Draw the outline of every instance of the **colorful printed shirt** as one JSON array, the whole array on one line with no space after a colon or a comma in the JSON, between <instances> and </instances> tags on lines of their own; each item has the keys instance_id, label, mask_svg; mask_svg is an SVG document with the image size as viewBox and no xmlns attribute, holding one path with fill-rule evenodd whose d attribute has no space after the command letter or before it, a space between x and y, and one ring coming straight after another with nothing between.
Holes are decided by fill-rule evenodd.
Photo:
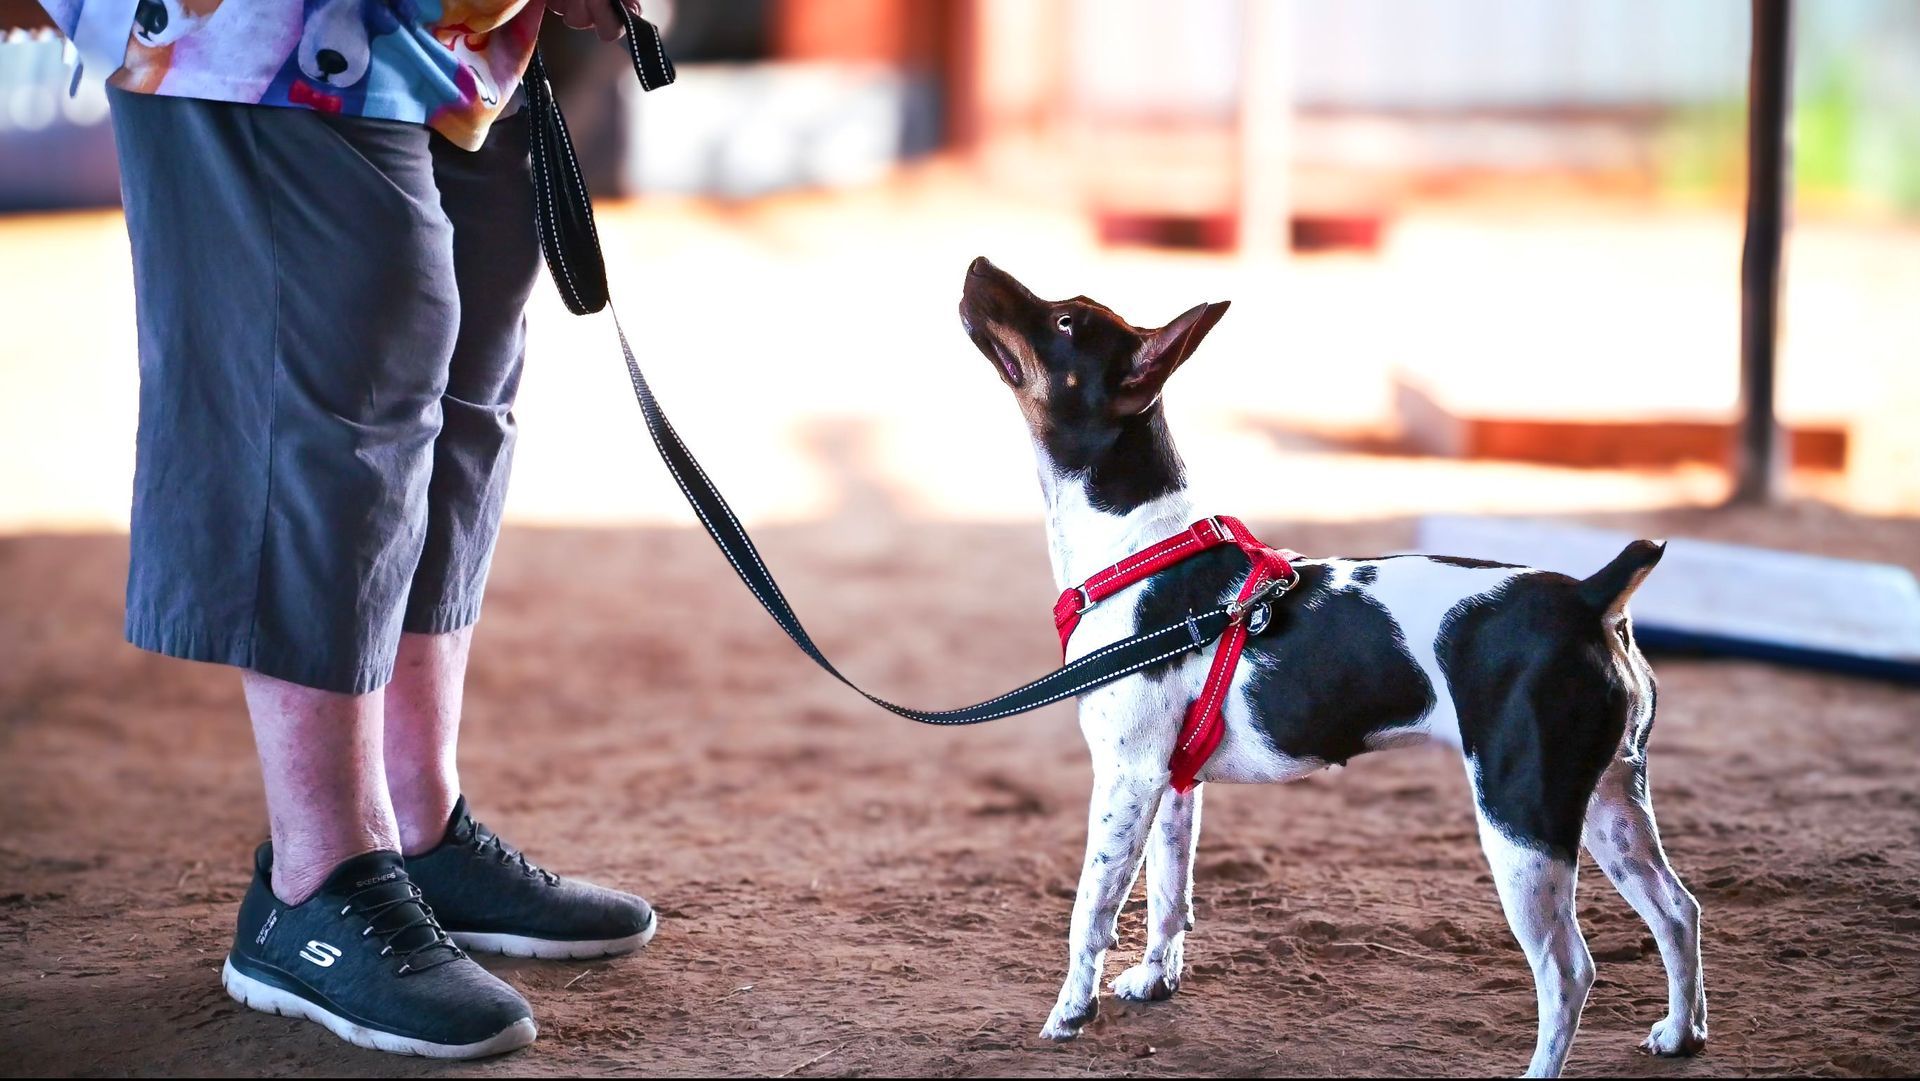
<instances>
[{"instance_id":1,"label":"colorful printed shirt","mask_svg":"<svg viewBox=\"0 0 1920 1081\"><path fill-rule=\"evenodd\" d=\"M465 149L477 149L518 85L532 55L543 12L544 0L140 0L119 2L133 12L124 62L108 83L129 91L243 103L313 109L330 113L425 123ZM41 0L51 16L71 38L88 3L112 0Z\"/></svg>"}]
</instances>

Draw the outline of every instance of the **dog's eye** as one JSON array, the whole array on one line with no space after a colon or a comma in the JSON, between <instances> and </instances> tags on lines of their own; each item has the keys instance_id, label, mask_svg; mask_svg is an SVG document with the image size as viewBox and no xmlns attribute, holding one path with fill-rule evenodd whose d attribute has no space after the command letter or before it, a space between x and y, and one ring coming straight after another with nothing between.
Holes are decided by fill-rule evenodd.
<instances>
[{"instance_id":1,"label":"dog's eye","mask_svg":"<svg viewBox=\"0 0 1920 1081\"><path fill-rule=\"evenodd\" d=\"M1064 333L1070 333L1072 329L1072 316L1069 314L1063 314L1057 318L1056 323L1057 329Z\"/></svg>"}]
</instances>

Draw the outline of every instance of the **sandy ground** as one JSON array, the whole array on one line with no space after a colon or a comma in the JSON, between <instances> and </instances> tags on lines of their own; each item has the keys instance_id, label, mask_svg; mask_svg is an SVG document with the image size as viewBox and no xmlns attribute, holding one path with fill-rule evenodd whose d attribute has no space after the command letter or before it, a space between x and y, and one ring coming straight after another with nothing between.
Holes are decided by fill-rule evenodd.
<instances>
[{"instance_id":1,"label":"sandy ground","mask_svg":"<svg viewBox=\"0 0 1920 1081\"><path fill-rule=\"evenodd\" d=\"M506 533L474 661L463 763L467 789L485 817L554 868L646 891L665 917L647 952L608 963L488 962L532 999L543 1031L534 1047L497 1062L444 1067L346 1048L314 1026L249 1012L225 998L216 976L263 813L233 673L145 656L118 642L125 539L111 534L0 538L0 1073L1047 1075L1514 1074L1532 1047L1533 993L1478 854L1462 770L1438 750L1377 755L1282 790L1214 786L1206 812L1189 982L1173 1002L1142 1007L1115 1003L1079 1042L1057 1047L1035 1039L1060 979L1088 777L1085 753L1066 707L969 731L930 731L879 713L810 668L751 606L702 536L682 529L517 529ZM1590 867L1580 909L1600 972L1568 1070L1577 1075L1912 1074L1920 1031L1920 697L1910 690L1743 664L1661 659L1661 713L1653 744L1655 798L1674 863L1704 904L1713 1041L1704 1058L1671 1063L1634 1050L1663 1007L1663 976L1646 929ZM836 521L765 529L762 542L821 641L874 688L932 706L972 701L1052 662L1045 558L1037 525L931 523L857 503ZM1864 519L1804 505L1764 515L1682 511L1607 518L1647 533L1783 538L1834 553L1920 563L1920 522ZM1265 521L1271 539L1310 551L1366 553L1407 543L1408 521L1342 525ZM1109 975L1139 956L1136 900Z\"/></svg>"}]
</instances>

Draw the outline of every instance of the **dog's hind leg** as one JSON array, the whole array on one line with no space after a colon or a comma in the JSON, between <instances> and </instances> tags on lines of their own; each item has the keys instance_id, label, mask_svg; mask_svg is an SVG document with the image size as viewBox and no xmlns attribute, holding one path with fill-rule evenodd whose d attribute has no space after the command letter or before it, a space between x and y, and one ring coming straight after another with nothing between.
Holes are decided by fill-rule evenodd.
<instances>
[{"instance_id":1,"label":"dog's hind leg","mask_svg":"<svg viewBox=\"0 0 1920 1081\"><path fill-rule=\"evenodd\" d=\"M1642 1047L1654 1054L1664 1056L1694 1055L1705 1047L1708 1031L1703 972L1700 956L1699 906L1669 865L1659 837L1648 791L1644 750L1628 744L1603 774L1588 810L1582 839L1591 856L1627 901L1647 923L1657 943L1668 978L1669 1006L1667 1016L1654 1026Z\"/></svg>"},{"instance_id":2,"label":"dog's hind leg","mask_svg":"<svg viewBox=\"0 0 1920 1081\"><path fill-rule=\"evenodd\" d=\"M1152 827L1145 860L1148 919L1148 942L1143 960L1117 977L1111 986L1118 997L1133 1001L1152 1001L1168 999L1179 987L1183 969L1184 934L1192 929L1193 860L1199 832L1201 786L1182 794L1169 787L1162 794Z\"/></svg>"},{"instance_id":3,"label":"dog's hind leg","mask_svg":"<svg viewBox=\"0 0 1920 1081\"><path fill-rule=\"evenodd\" d=\"M1477 808L1481 839L1509 924L1527 957L1535 978L1539 1017L1536 1047L1525 1077L1558 1077L1570 1050L1593 977L1593 964L1575 915L1575 861L1515 841L1490 820L1483 809Z\"/></svg>"},{"instance_id":4,"label":"dog's hind leg","mask_svg":"<svg viewBox=\"0 0 1920 1081\"><path fill-rule=\"evenodd\" d=\"M1152 815L1168 782L1164 768L1156 775L1122 769L1096 770L1085 861L1071 920L1068 973L1055 1007L1040 1035L1053 1040L1071 1039L1098 1013L1098 986L1106 951L1116 945L1116 920L1139 867Z\"/></svg>"}]
</instances>

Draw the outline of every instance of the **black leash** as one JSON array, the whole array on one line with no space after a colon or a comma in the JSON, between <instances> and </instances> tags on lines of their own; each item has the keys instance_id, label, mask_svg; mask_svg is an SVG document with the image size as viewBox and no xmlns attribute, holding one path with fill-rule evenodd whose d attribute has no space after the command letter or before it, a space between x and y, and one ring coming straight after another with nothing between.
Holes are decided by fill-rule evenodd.
<instances>
[{"instance_id":1,"label":"black leash","mask_svg":"<svg viewBox=\"0 0 1920 1081\"><path fill-rule=\"evenodd\" d=\"M671 425L649 387L615 312L614 321L635 395L656 448L692 508L745 585L790 639L825 671L878 706L917 722L940 725L974 724L1027 711L1070 697L1214 642L1238 615L1226 604L1172 624L1110 644L1006 694L965 708L929 711L894 704L863 689L842 674L816 646L789 605L744 528ZM568 310L581 316L610 307L605 271L589 200L565 124L537 53L526 76L527 107L532 110L532 169L536 192L536 218L543 254ZM627 26L625 41L644 91L672 83L676 75L655 27L614 4Z\"/></svg>"}]
</instances>

